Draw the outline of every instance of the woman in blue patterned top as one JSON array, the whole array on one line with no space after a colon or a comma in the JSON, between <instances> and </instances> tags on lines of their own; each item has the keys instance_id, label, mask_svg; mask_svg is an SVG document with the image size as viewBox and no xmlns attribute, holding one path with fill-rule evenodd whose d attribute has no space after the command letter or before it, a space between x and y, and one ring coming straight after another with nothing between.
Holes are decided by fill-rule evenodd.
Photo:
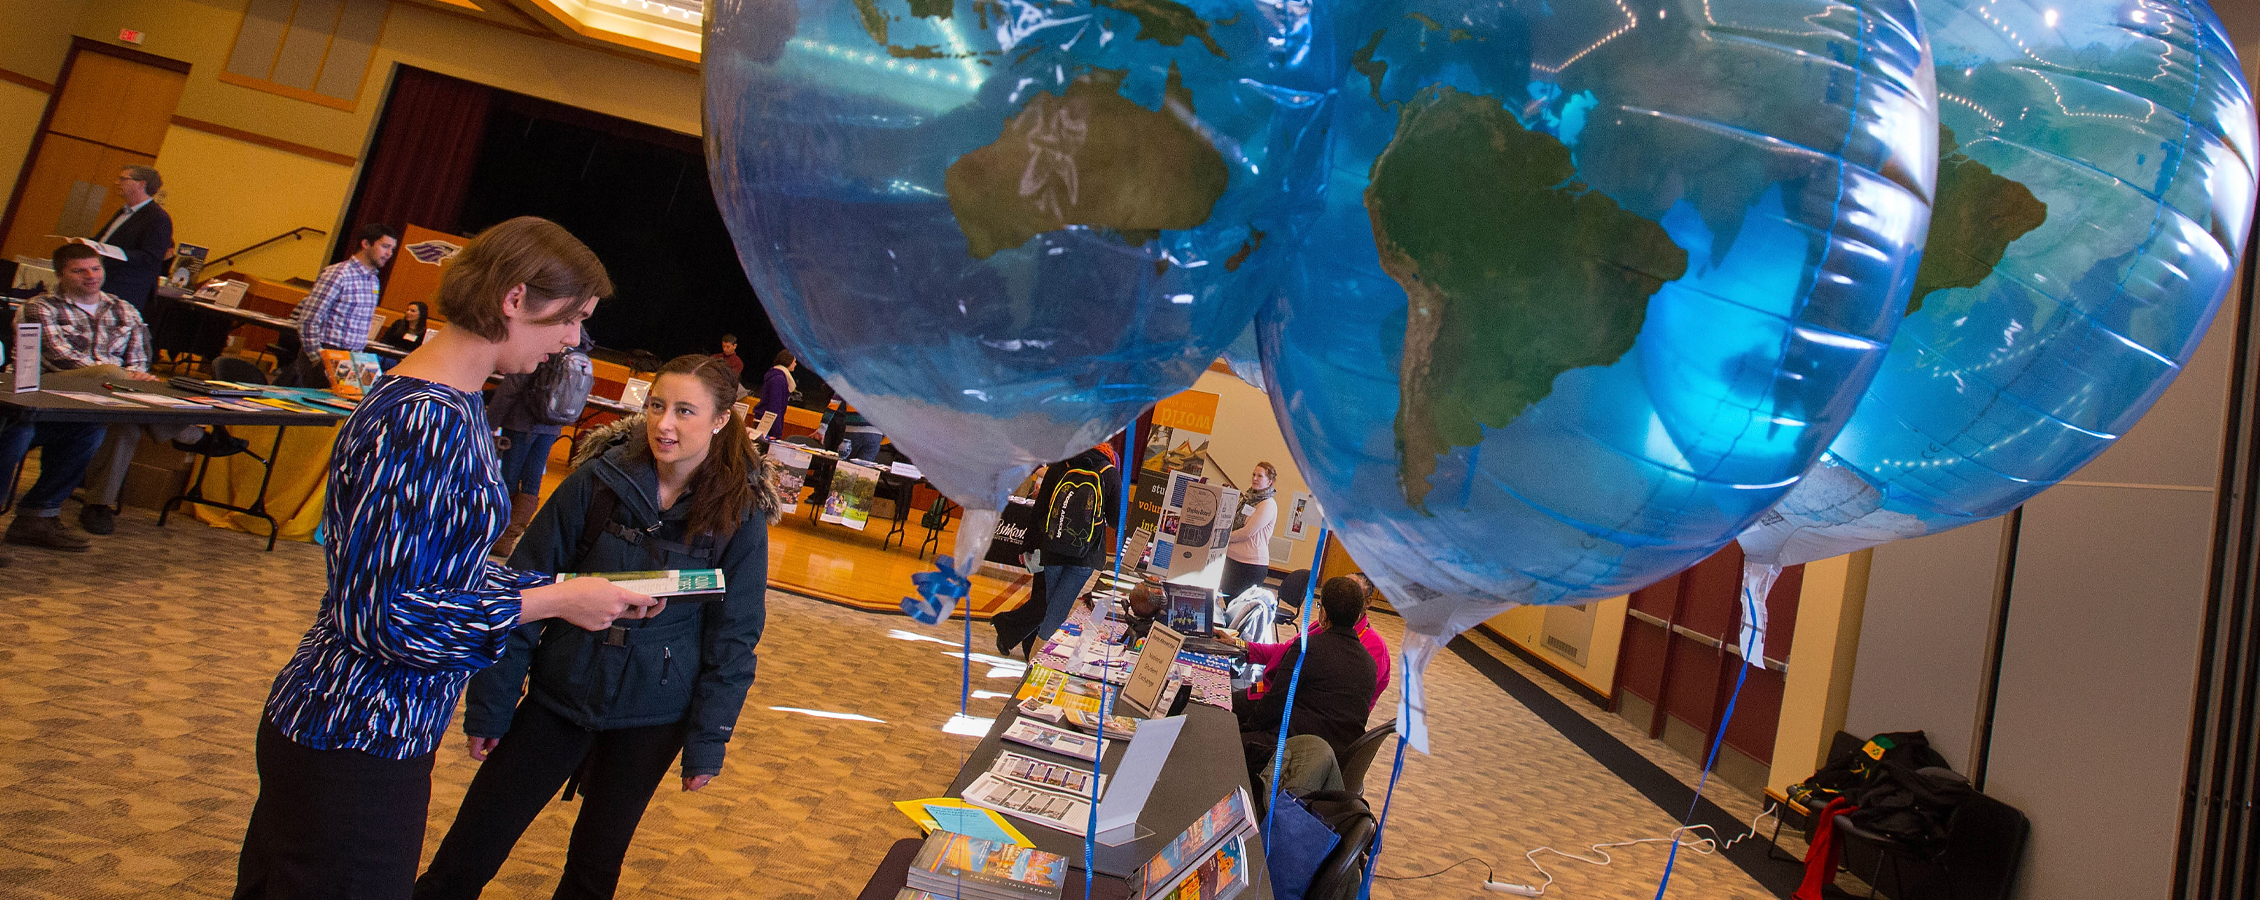
<instances>
[{"instance_id":1,"label":"woman in blue patterned top","mask_svg":"<svg viewBox=\"0 0 2260 900\"><path fill-rule=\"evenodd\" d=\"M274 683L260 726L256 755L261 787L239 860L237 898L407 898L420 862L434 750L472 673L498 660L517 624L553 617L592 631L663 606L597 578L549 584L550 577L489 564L485 556L506 523L508 504L479 392L491 374L527 372L580 339L580 323L612 288L603 266L585 246L553 222L524 216L494 226L470 241L444 275L436 303L451 324L379 381L341 428L333 450L324 514L328 582L315 621Z\"/></svg>"}]
</instances>

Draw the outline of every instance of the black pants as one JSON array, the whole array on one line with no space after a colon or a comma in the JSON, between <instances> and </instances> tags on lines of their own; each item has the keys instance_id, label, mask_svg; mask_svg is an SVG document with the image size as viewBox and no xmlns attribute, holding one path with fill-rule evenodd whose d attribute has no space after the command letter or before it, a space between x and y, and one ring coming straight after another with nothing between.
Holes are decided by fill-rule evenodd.
<instances>
[{"instance_id":1,"label":"black pants","mask_svg":"<svg viewBox=\"0 0 2260 900\"><path fill-rule=\"evenodd\" d=\"M428 753L410 760L392 760L355 750L317 750L295 743L263 717L256 737L256 765L261 784L239 859L236 898L385 898L408 898L421 855L434 755Z\"/></svg>"},{"instance_id":2,"label":"black pants","mask_svg":"<svg viewBox=\"0 0 2260 900\"><path fill-rule=\"evenodd\" d=\"M1047 610L1047 584L1043 570L1039 569L1032 575L1029 598L1021 605L992 617L991 622L997 633L997 645L1000 653L1008 653L1013 647L1022 647L1032 651L1033 643L1038 636L1037 632Z\"/></svg>"},{"instance_id":3,"label":"black pants","mask_svg":"<svg viewBox=\"0 0 2260 900\"><path fill-rule=\"evenodd\" d=\"M1268 566L1241 562L1227 558L1222 569L1219 586L1222 601L1227 604L1245 590L1263 583L1269 574Z\"/></svg>"},{"instance_id":4,"label":"black pants","mask_svg":"<svg viewBox=\"0 0 2260 900\"><path fill-rule=\"evenodd\" d=\"M510 729L473 778L461 808L427 870L415 884L415 899L476 898L503 865L516 841L576 770L584 771L578 789L583 805L572 832L563 874L555 898L610 898L615 894L626 852L655 790L683 745L684 727L680 723L603 731L586 731L529 698L518 705Z\"/></svg>"}]
</instances>

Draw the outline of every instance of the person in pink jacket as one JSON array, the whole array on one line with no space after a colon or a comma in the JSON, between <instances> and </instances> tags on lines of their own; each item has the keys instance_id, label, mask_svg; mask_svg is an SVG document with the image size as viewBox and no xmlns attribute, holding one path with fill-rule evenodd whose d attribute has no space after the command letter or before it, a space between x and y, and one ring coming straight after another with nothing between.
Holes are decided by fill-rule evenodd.
<instances>
[{"instance_id":1,"label":"person in pink jacket","mask_svg":"<svg viewBox=\"0 0 2260 900\"><path fill-rule=\"evenodd\" d=\"M1353 627L1353 632L1375 663L1376 683L1373 699L1369 701L1369 712L1389 683L1390 677L1390 652L1384 640L1370 625L1368 616L1361 615ZM1250 663L1270 667L1276 665L1295 642L1270 643L1248 642L1226 635L1223 639L1245 649ZM1349 576L1364 584L1366 595L1366 605L1369 609L1376 594L1369 579L1361 574ZM1265 687L1260 681L1249 689L1249 697L1260 697ZM1315 628L1313 634L1326 629Z\"/></svg>"}]
</instances>

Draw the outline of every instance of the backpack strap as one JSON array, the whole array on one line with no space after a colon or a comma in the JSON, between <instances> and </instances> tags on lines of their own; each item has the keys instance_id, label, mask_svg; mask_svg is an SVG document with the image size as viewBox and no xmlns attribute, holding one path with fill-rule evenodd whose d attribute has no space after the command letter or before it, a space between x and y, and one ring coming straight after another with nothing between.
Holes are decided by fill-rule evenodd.
<instances>
[{"instance_id":1,"label":"backpack strap","mask_svg":"<svg viewBox=\"0 0 2260 900\"><path fill-rule=\"evenodd\" d=\"M585 508L583 528L574 556L574 568L581 568L601 536L619 526L613 520L619 501L617 494L600 479L592 479L595 487L589 503ZM627 538L632 543L636 543L637 539L631 529Z\"/></svg>"},{"instance_id":2,"label":"backpack strap","mask_svg":"<svg viewBox=\"0 0 2260 900\"><path fill-rule=\"evenodd\" d=\"M600 479L596 479L591 499L585 510L584 525L574 558L575 568L586 568L583 564L602 535L610 534L631 545L643 548L654 566L663 566L666 552L674 552L700 560L701 568L713 568L725 551L736 530L691 538L688 543L663 539L657 533L638 530L618 522L615 517L619 503L619 496Z\"/></svg>"}]
</instances>

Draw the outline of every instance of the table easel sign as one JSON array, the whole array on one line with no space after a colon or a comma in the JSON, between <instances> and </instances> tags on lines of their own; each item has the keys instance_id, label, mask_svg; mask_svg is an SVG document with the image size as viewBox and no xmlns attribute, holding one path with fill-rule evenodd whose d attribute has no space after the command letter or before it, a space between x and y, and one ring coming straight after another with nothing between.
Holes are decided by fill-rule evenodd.
<instances>
[{"instance_id":1,"label":"table easel sign","mask_svg":"<svg viewBox=\"0 0 2260 900\"><path fill-rule=\"evenodd\" d=\"M20 323L16 325L12 357L16 361L12 383L12 393L38 392L40 383L42 327L39 323Z\"/></svg>"}]
</instances>

